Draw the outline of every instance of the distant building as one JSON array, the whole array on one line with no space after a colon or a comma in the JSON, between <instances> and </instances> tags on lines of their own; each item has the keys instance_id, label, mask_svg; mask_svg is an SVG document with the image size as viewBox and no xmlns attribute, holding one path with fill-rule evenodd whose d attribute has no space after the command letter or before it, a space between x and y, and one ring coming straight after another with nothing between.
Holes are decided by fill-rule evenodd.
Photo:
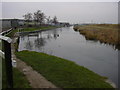
<instances>
[{"instance_id":1,"label":"distant building","mask_svg":"<svg viewBox=\"0 0 120 90\"><path fill-rule=\"evenodd\" d=\"M26 20L16 19L0 19L0 29L5 30L3 29L16 28L24 25L25 21Z\"/></svg>"},{"instance_id":2,"label":"distant building","mask_svg":"<svg viewBox=\"0 0 120 90\"><path fill-rule=\"evenodd\" d=\"M20 26L24 26L25 24L25 20L19 19L18 20L18 25Z\"/></svg>"},{"instance_id":3,"label":"distant building","mask_svg":"<svg viewBox=\"0 0 120 90\"><path fill-rule=\"evenodd\" d=\"M71 25L67 22L59 22L60 26L67 27L69 27Z\"/></svg>"},{"instance_id":4,"label":"distant building","mask_svg":"<svg viewBox=\"0 0 120 90\"><path fill-rule=\"evenodd\" d=\"M0 22L0 27L1 29L6 28L11 28L11 21L7 19L1 19Z\"/></svg>"}]
</instances>

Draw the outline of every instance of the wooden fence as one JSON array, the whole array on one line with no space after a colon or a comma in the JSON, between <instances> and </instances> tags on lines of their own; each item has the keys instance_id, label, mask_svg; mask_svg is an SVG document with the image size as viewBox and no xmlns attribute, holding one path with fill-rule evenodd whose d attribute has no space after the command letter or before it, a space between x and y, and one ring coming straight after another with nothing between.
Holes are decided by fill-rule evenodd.
<instances>
[{"instance_id":1,"label":"wooden fence","mask_svg":"<svg viewBox=\"0 0 120 90\"><path fill-rule=\"evenodd\" d=\"M7 85L8 88L13 88L13 76L12 65L11 52L11 45L12 39L11 39L8 37L2 36L10 32L12 29L10 29L1 33L0 34L0 39L1 39L3 44L5 45L3 45L4 51L4 52L0 50L0 54L1 54L3 58L4 56L5 62L6 71Z\"/></svg>"}]
</instances>

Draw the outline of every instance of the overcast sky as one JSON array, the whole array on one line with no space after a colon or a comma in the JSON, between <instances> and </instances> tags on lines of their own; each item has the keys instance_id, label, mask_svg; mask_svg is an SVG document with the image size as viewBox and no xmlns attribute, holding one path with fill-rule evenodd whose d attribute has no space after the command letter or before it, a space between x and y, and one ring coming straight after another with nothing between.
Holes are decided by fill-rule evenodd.
<instances>
[{"instance_id":1,"label":"overcast sky","mask_svg":"<svg viewBox=\"0 0 120 90\"><path fill-rule=\"evenodd\" d=\"M27 13L30 12L32 13L38 10L39 9L43 11L46 15L46 16L50 16L52 17L56 15L57 16L59 21L66 21L72 23L87 23L91 22L96 23L118 23L118 3L116 2L2 2L2 18L23 18L22 16Z\"/></svg>"},{"instance_id":2,"label":"overcast sky","mask_svg":"<svg viewBox=\"0 0 120 90\"><path fill-rule=\"evenodd\" d=\"M120 0L0 0L3 2L119 2Z\"/></svg>"}]
</instances>

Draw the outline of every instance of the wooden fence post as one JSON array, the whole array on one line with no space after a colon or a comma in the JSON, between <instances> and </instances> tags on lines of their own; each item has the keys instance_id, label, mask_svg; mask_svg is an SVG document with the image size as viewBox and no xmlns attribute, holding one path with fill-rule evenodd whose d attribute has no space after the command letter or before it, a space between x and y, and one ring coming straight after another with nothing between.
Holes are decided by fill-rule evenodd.
<instances>
[{"instance_id":1,"label":"wooden fence post","mask_svg":"<svg viewBox=\"0 0 120 90\"><path fill-rule=\"evenodd\" d=\"M7 80L8 88L13 88L13 75L12 66L11 53L11 43L8 43L8 42L4 40L3 43L4 41L4 48L5 58L5 62L6 72Z\"/></svg>"},{"instance_id":2,"label":"wooden fence post","mask_svg":"<svg viewBox=\"0 0 120 90\"><path fill-rule=\"evenodd\" d=\"M12 66L11 53L11 45L12 39L11 39L8 37L2 36L0 33L0 38L3 42L4 46L3 44L4 49L5 61L6 72L7 84L8 87L6 88L13 88L13 75ZM4 34L4 33L3 32L3 34Z\"/></svg>"}]
</instances>

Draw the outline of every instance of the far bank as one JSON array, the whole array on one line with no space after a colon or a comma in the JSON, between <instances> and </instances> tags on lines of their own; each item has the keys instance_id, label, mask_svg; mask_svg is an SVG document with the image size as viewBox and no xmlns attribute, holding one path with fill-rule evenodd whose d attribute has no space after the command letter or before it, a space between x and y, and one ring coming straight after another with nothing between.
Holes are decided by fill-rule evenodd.
<instances>
[{"instance_id":1,"label":"far bank","mask_svg":"<svg viewBox=\"0 0 120 90\"><path fill-rule=\"evenodd\" d=\"M86 39L91 40L98 40L103 43L107 43L113 45L115 45L119 50L120 48L119 49L120 44L119 35L118 35L120 32L119 28L119 24L92 24L88 25L78 25L74 26L74 30L79 31L81 35L82 33L84 35Z\"/></svg>"}]
</instances>

